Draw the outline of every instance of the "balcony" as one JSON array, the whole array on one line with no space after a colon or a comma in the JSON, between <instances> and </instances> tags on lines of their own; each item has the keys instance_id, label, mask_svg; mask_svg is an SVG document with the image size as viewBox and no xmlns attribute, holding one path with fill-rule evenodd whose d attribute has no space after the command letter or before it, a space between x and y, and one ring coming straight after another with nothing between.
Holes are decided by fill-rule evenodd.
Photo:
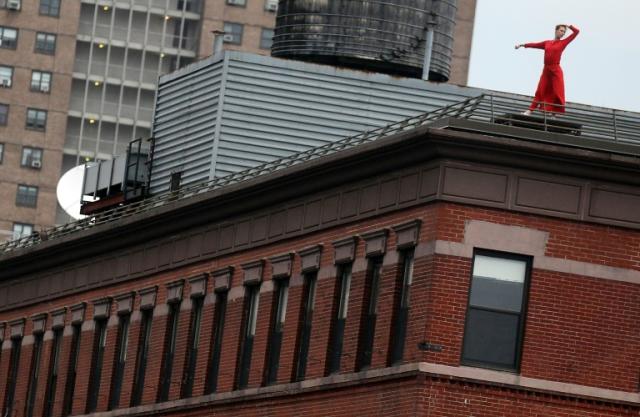
<instances>
[{"instance_id":1,"label":"balcony","mask_svg":"<svg viewBox=\"0 0 640 417\"><path fill-rule=\"evenodd\" d=\"M155 48L159 50L172 49L182 49L181 55L188 51L187 55L192 55L197 46L197 42L194 36L179 36L167 33L158 32L135 29L128 30L126 27L113 27L109 25L99 24L94 25L90 22L79 22L78 35L81 38L85 37L94 38L101 38L112 41L117 45L120 41L122 47L126 44L139 44L141 48Z\"/></svg>"}]
</instances>

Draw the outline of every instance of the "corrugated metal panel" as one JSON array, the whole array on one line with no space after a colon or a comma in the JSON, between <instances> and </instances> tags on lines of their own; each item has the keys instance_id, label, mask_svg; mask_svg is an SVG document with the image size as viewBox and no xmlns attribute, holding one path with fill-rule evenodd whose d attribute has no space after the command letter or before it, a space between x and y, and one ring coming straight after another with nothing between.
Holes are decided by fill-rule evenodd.
<instances>
[{"instance_id":1,"label":"corrugated metal panel","mask_svg":"<svg viewBox=\"0 0 640 417\"><path fill-rule=\"evenodd\" d=\"M205 181L209 178L215 138L216 120L220 101L223 72L223 62L220 60L205 66L198 66L182 77L171 79L159 85L154 116L154 152L159 156L152 161L151 193L156 193L168 190L171 173L179 171L183 172L182 180L185 184Z\"/></svg>"},{"instance_id":2,"label":"corrugated metal panel","mask_svg":"<svg viewBox=\"0 0 640 417\"><path fill-rule=\"evenodd\" d=\"M419 80L336 68L328 66L227 51L224 56L212 57L160 79L154 129L155 145L151 186L151 193L167 190L171 171L183 170L182 183L187 184L223 176L298 152L429 111L481 94L480 90L466 87L429 83ZM222 114L217 112L221 102Z\"/></svg>"}]
</instances>

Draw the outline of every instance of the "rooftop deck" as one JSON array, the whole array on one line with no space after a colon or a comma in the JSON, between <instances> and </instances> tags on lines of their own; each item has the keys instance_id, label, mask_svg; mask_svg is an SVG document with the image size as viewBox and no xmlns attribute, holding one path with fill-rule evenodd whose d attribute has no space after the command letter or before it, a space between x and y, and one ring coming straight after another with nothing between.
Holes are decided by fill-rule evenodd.
<instances>
[{"instance_id":1,"label":"rooftop deck","mask_svg":"<svg viewBox=\"0 0 640 417\"><path fill-rule=\"evenodd\" d=\"M42 242L56 239L103 224L126 218L234 184L278 171L402 132L428 125L438 128L475 132L496 136L516 138L522 140L555 144L585 149L604 151L622 155L640 156L640 113L584 106L567 106L565 114L552 118L549 113L537 112L531 117L518 116L529 104L529 98L497 93L486 93L430 112L379 128L364 132L240 172L206 182L184 187L176 191L159 194L105 211L77 221L47 229L0 245L0 255L19 249L35 246Z\"/></svg>"}]
</instances>

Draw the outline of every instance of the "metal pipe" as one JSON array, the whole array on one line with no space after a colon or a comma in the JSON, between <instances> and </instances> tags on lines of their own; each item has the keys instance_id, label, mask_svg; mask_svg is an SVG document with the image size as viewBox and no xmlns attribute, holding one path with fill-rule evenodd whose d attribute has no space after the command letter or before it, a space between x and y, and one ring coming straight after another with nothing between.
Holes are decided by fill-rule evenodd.
<instances>
[{"instance_id":1,"label":"metal pipe","mask_svg":"<svg viewBox=\"0 0 640 417\"><path fill-rule=\"evenodd\" d=\"M425 49L423 63L423 68L422 79L428 82L429 76L429 72L432 53L433 48L433 44L434 32L432 24L428 24L425 30Z\"/></svg>"},{"instance_id":2,"label":"metal pipe","mask_svg":"<svg viewBox=\"0 0 640 417\"><path fill-rule=\"evenodd\" d=\"M214 35L213 54L221 53L223 49L224 36L226 32L218 30L211 31Z\"/></svg>"}]
</instances>

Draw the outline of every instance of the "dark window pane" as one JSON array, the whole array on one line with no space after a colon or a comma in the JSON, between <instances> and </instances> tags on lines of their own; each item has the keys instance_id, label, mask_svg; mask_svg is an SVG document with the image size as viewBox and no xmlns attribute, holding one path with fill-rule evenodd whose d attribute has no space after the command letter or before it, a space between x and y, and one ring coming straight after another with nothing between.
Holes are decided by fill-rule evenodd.
<instances>
[{"instance_id":1,"label":"dark window pane","mask_svg":"<svg viewBox=\"0 0 640 417\"><path fill-rule=\"evenodd\" d=\"M523 287L523 283L513 282L474 276L471 289L470 305L478 307L484 307L515 312L520 312L522 305Z\"/></svg>"},{"instance_id":2,"label":"dark window pane","mask_svg":"<svg viewBox=\"0 0 640 417\"><path fill-rule=\"evenodd\" d=\"M519 315L502 313L470 308L468 313L466 333L464 338L463 355L466 361L484 363L510 369L516 367L516 355L519 330Z\"/></svg>"}]
</instances>

